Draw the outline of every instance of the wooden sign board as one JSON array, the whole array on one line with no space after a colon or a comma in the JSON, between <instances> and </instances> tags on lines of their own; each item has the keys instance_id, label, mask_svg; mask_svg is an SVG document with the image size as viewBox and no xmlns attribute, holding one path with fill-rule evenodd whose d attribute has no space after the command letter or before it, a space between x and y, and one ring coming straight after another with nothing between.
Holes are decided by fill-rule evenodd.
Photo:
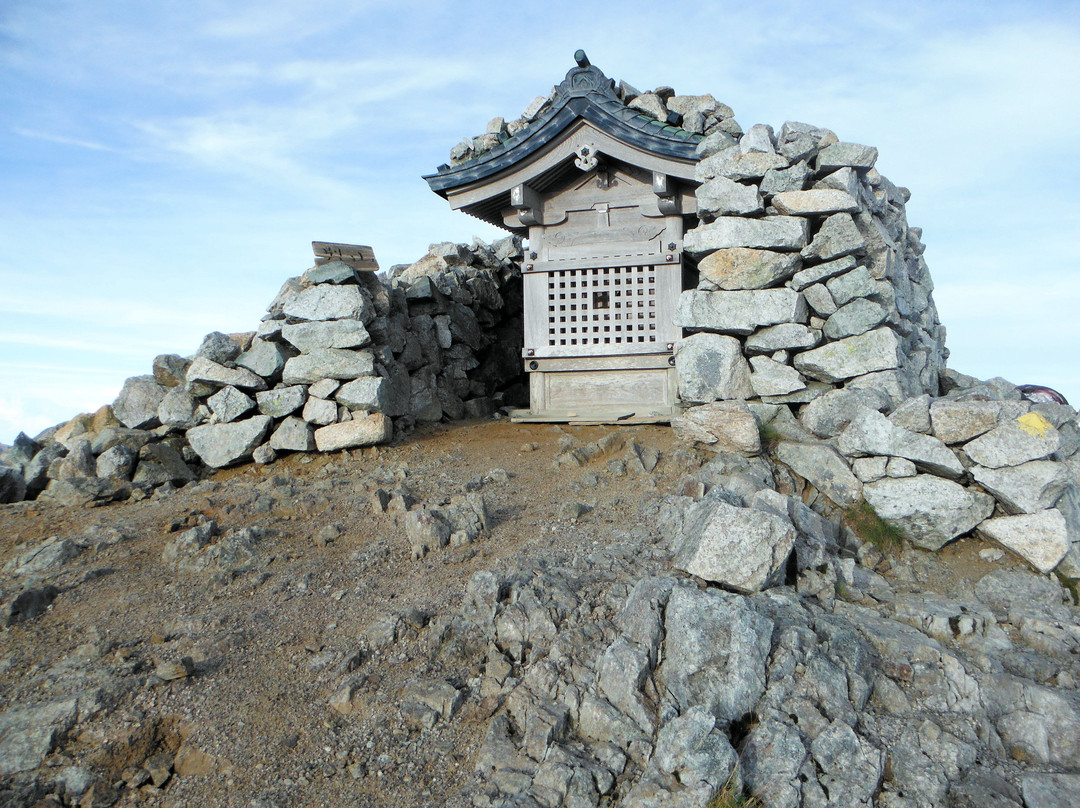
<instances>
[{"instance_id":1,"label":"wooden sign board","mask_svg":"<svg viewBox=\"0 0 1080 808\"><path fill-rule=\"evenodd\" d=\"M315 257L316 267L332 261L341 261L356 270L361 271L378 271L379 267L372 248L368 246L313 241L312 246Z\"/></svg>"}]
</instances>

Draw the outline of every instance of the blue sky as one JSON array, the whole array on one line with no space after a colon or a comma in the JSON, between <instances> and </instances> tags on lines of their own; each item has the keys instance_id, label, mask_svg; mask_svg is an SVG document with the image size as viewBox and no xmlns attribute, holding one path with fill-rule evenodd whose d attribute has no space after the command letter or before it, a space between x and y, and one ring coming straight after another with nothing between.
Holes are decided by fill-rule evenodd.
<instances>
[{"instance_id":1,"label":"blue sky","mask_svg":"<svg viewBox=\"0 0 1080 808\"><path fill-rule=\"evenodd\" d=\"M463 136L479 134L494 115L510 119L561 80L580 46L605 73L644 90L668 84L681 94L711 93L733 108L742 126L798 120L830 128L842 139L878 146L880 171L913 191L908 221L921 227L954 368L978 376L1050 384L1080 405L1080 368L1074 347L1080 337L1080 216L1073 201L1080 179L1075 142L1080 120L1080 3L635 2L506 3L157 0L0 0L0 443L111 402L126 377L147 372L156 353L193 353L205 332L252 330L283 281L311 266L311 240L370 244L383 266L412 262L434 241L498 238L499 232L449 208L422 180Z\"/></svg>"}]
</instances>

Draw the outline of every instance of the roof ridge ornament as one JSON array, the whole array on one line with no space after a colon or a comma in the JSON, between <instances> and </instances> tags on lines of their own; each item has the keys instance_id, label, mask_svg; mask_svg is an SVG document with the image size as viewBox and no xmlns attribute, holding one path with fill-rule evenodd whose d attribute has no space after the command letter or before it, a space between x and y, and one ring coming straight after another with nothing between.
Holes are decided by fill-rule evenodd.
<instances>
[{"instance_id":1,"label":"roof ridge ornament","mask_svg":"<svg viewBox=\"0 0 1080 808\"><path fill-rule=\"evenodd\" d=\"M595 93L617 99L614 80L610 79L598 68L592 65L584 50L578 49L573 56L578 66L568 71L564 80L556 89L556 100L561 101L576 97L582 97Z\"/></svg>"}]
</instances>

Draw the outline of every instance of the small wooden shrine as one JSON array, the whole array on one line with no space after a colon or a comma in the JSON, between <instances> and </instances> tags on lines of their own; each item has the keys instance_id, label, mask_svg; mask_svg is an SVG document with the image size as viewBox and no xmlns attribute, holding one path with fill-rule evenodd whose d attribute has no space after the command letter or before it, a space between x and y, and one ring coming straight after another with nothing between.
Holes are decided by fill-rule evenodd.
<instances>
[{"instance_id":1,"label":"small wooden shrine","mask_svg":"<svg viewBox=\"0 0 1080 808\"><path fill-rule=\"evenodd\" d=\"M576 63L537 117L527 127L475 159L425 177L431 188L456 208L528 239L523 266L525 321L523 360L530 375L530 410L515 413L518 420L557 421L665 421L678 412L673 350L682 333L671 321L683 283L684 216L696 221L695 148L700 137L624 105L611 81L578 50Z\"/></svg>"}]
</instances>

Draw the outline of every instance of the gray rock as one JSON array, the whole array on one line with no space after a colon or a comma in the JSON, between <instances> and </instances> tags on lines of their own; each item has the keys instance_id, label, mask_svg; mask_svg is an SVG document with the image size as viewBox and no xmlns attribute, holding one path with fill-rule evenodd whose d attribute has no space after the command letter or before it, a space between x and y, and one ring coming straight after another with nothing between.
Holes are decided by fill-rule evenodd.
<instances>
[{"instance_id":1,"label":"gray rock","mask_svg":"<svg viewBox=\"0 0 1080 808\"><path fill-rule=\"evenodd\" d=\"M1022 798L1020 792L1006 780L990 770L976 767L969 771L961 782L952 786L949 791L949 798L956 808L1021 808Z\"/></svg>"},{"instance_id":2,"label":"gray rock","mask_svg":"<svg viewBox=\"0 0 1080 808\"><path fill-rule=\"evenodd\" d=\"M195 475L183 460L182 456L178 450L167 443L160 442L146 445L139 451L139 461L132 482L136 485L151 485L156 486L168 483L182 485L195 479Z\"/></svg>"},{"instance_id":3,"label":"gray rock","mask_svg":"<svg viewBox=\"0 0 1080 808\"><path fill-rule=\"evenodd\" d=\"M336 285L359 282L358 272L352 267L340 260L333 260L321 265L310 268L303 274L302 280L312 285L327 283Z\"/></svg>"},{"instance_id":4,"label":"gray rock","mask_svg":"<svg viewBox=\"0 0 1080 808\"><path fill-rule=\"evenodd\" d=\"M1045 773L1029 772L1021 775L1020 782L1024 805L1028 808L1072 808L1076 805L1077 797L1080 793L1080 775L1068 773Z\"/></svg>"},{"instance_id":5,"label":"gray rock","mask_svg":"<svg viewBox=\"0 0 1080 808\"><path fill-rule=\"evenodd\" d=\"M1016 466L1009 466L993 469L975 466L970 470L974 480L997 499L1009 514L1033 514L1053 507L1068 487L1076 483L1066 464L1050 461L1032 461Z\"/></svg>"},{"instance_id":6,"label":"gray rock","mask_svg":"<svg viewBox=\"0 0 1080 808\"><path fill-rule=\"evenodd\" d=\"M806 246L809 233L807 220L799 217L767 216L761 219L747 219L736 217L720 217L709 223L702 224L686 233L684 240L684 249L693 256L698 257L717 249L740 247L798 252Z\"/></svg>"},{"instance_id":7,"label":"gray rock","mask_svg":"<svg viewBox=\"0 0 1080 808\"><path fill-rule=\"evenodd\" d=\"M239 356L242 350L240 344L224 333L215 331L206 335L196 353L196 358L203 357L217 364L226 364L231 362Z\"/></svg>"},{"instance_id":8,"label":"gray rock","mask_svg":"<svg viewBox=\"0 0 1080 808\"><path fill-rule=\"evenodd\" d=\"M935 552L957 537L968 532L991 515L994 505L993 498L980 492L969 491L957 483L926 474L908 478L887 478L864 485L863 492L866 500L875 510L881 518L901 529L914 545Z\"/></svg>"},{"instance_id":9,"label":"gray rock","mask_svg":"<svg viewBox=\"0 0 1080 808\"><path fill-rule=\"evenodd\" d=\"M167 392L166 388L156 382L153 375L131 377L126 380L119 395L112 405L113 415L127 428L151 428L158 425L158 409Z\"/></svg>"},{"instance_id":10,"label":"gray rock","mask_svg":"<svg viewBox=\"0 0 1080 808\"><path fill-rule=\"evenodd\" d=\"M787 159L778 154L758 151L743 153L739 147L734 146L702 159L695 168L695 179L702 182L721 176L737 181L751 179L761 179L769 169L785 169L789 164Z\"/></svg>"},{"instance_id":11,"label":"gray rock","mask_svg":"<svg viewBox=\"0 0 1080 808\"><path fill-rule=\"evenodd\" d=\"M283 382L288 385L295 384L312 384L326 378L341 380L349 380L374 374L374 360L370 351L356 351L345 349L318 349L318 350L289 359L283 373ZM328 288L354 288L352 287L324 287Z\"/></svg>"},{"instance_id":12,"label":"gray rock","mask_svg":"<svg viewBox=\"0 0 1080 808\"><path fill-rule=\"evenodd\" d=\"M808 164L803 160L785 169L771 169L766 172L760 184L761 193L766 195L775 194L787 191L799 191L804 189L811 172Z\"/></svg>"},{"instance_id":13,"label":"gray rock","mask_svg":"<svg viewBox=\"0 0 1080 808\"><path fill-rule=\"evenodd\" d=\"M301 417L306 421L316 426L323 426L335 423L338 419L338 408L337 403L310 396L305 405Z\"/></svg>"},{"instance_id":14,"label":"gray rock","mask_svg":"<svg viewBox=\"0 0 1080 808\"><path fill-rule=\"evenodd\" d=\"M95 476L95 464L90 441L83 436L71 442L68 454L59 463L56 475L51 474L55 479L62 480Z\"/></svg>"},{"instance_id":15,"label":"gray rock","mask_svg":"<svg viewBox=\"0 0 1080 808\"><path fill-rule=\"evenodd\" d=\"M789 520L775 514L752 509L735 507L717 499L708 497L691 507L684 520L682 541L673 561L675 568L744 593L756 592L776 583L795 543L796 530Z\"/></svg>"},{"instance_id":16,"label":"gray rock","mask_svg":"<svg viewBox=\"0 0 1080 808\"><path fill-rule=\"evenodd\" d=\"M995 541L1023 558L1044 574L1050 573L1064 559L1070 545L1065 518L1058 510L1053 509L1034 514L1026 514L987 519L978 526L978 533L985 538Z\"/></svg>"},{"instance_id":17,"label":"gray rock","mask_svg":"<svg viewBox=\"0 0 1080 808\"><path fill-rule=\"evenodd\" d=\"M806 388L806 380L795 370L789 366L775 361L770 358L762 356L752 356L749 361L752 369L751 378L751 384L756 394L763 397L784 395Z\"/></svg>"},{"instance_id":18,"label":"gray rock","mask_svg":"<svg viewBox=\"0 0 1080 808\"><path fill-rule=\"evenodd\" d=\"M840 434L852 420L867 410L877 410L886 406L886 400L872 391L844 389L830 391L806 405L800 413L799 420L805 428L818 437L823 438L831 438Z\"/></svg>"},{"instance_id":19,"label":"gray rock","mask_svg":"<svg viewBox=\"0 0 1080 808\"><path fill-rule=\"evenodd\" d=\"M756 455L761 451L760 431L756 420L743 400L730 400L688 408L679 416L672 419L671 425L677 437L683 440L700 443L720 452L734 452L747 455Z\"/></svg>"},{"instance_id":20,"label":"gray rock","mask_svg":"<svg viewBox=\"0 0 1080 808\"><path fill-rule=\"evenodd\" d=\"M307 389L302 385L276 388L272 390L257 392L256 397L257 405L260 413L276 418L281 418L295 412L303 406L307 399Z\"/></svg>"},{"instance_id":21,"label":"gray rock","mask_svg":"<svg viewBox=\"0 0 1080 808\"><path fill-rule=\"evenodd\" d=\"M886 472L887 476L895 478L908 477L913 477L917 475L918 470L916 464L906 458L898 457L891 457L888 461Z\"/></svg>"},{"instance_id":22,"label":"gray rock","mask_svg":"<svg viewBox=\"0 0 1080 808\"><path fill-rule=\"evenodd\" d=\"M723 290L744 290L763 289L777 284L792 276L801 267L801 259L797 254L740 248L731 248L714 251L701 259L698 266L699 278Z\"/></svg>"},{"instance_id":23,"label":"gray rock","mask_svg":"<svg viewBox=\"0 0 1080 808\"><path fill-rule=\"evenodd\" d=\"M325 426L315 431L316 448L321 452L327 452L345 448L359 447L389 442L392 437L393 428L391 419L381 413L373 413L359 417L357 413L351 421Z\"/></svg>"},{"instance_id":24,"label":"gray rock","mask_svg":"<svg viewBox=\"0 0 1080 808\"><path fill-rule=\"evenodd\" d=\"M375 312L370 302L362 295L359 286L337 286L326 284L320 284L305 289L286 301L281 311L288 317L299 320L314 321L345 319L360 320L365 326L373 319Z\"/></svg>"},{"instance_id":25,"label":"gray rock","mask_svg":"<svg viewBox=\"0 0 1080 808\"><path fill-rule=\"evenodd\" d=\"M869 332L830 343L795 356L793 366L807 377L825 382L837 382L875 372L899 367L899 342L895 333L887 326Z\"/></svg>"},{"instance_id":26,"label":"gray rock","mask_svg":"<svg viewBox=\"0 0 1080 808\"><path fill-rule=\"evenodd\" d=\"M739 144L740 152L745 155L754 152L760 152L768 154L775 154L774 135L772 128L765 124L755 124L740 139Z\"/></svg>"},{"instance_id":27,"label":"gray rock","mask_svg":"<svg viewBox=\"0 0 1080 808\"><path fill-rule=\"evenodd\" d=\"M809 261L828 261L865 251L866 242L849 213L837 213L827 218L821 226L810 244L801 250L803 259Z\"/></svg>"},{"instance_id":28,"label":"gray rock","mask_svg":"<svg viewBox=\"0 0 1080 808\"><path fill-rule=\"evenodd\" d=\"M869 455L881 455L904 458L913 462L919 469L950 479L960 479L964 474L964 468L956 457L943 442L931 436L912 432L896 426L880 413L869 409L865 409L855 415L839 437L837 447L846 456Z\"/></svg>"},{"instance_id":29,"label":"gray rock","mask_svg":"<svg viewBox=\"0 0 1080 808\"><path fill-rule=\"evenodd\" d=\"M0 504L19 502L25 498L27 491L26 479L20 469L7 466L0 466Z\"/></svg>"},{"instance_id":30,"label":"gray rock","mask_svg":"<svg viewBox=\"0 0 1080 808\"><path fill-rule=\"evenodd\" d=\"M163 426L179 430L185 430L197 425L200 419L200 404L185 386L177 386L170 389L161 402L157 410L158 419Z\"/></svg>"},{"instance_id":31,"label":"gray rock","mask_svg":"<svg viewBox=\"0 0 1080 808\"><path fill-rule=\"evenodd\" d=\"M783 124L777 137L777 143L779 151L790 160L798 160L811 158L822 148L837 141L836 135L830 130L799 122L788 121Z\"/></svg>"},{"instance_id":32,"label":"gray rock","mask_svg":"<svg viewBox=\"0 0 1080 808\"><path fill-rule=\"evenodd\" d=\"M888 312L879 304L864 298L858 298L842 306L828 318L823 328L823 333L826 338L833 340L838 340L847 337L861 335L881 325L888 317Z\"/></svg>"},{"instance_id":33,"label":"gray rock","mask_svg":"<svg viewBox=\"0 0 1080 808\"><path fill-rule=\"evenodd\" d=\"M832 214L842 212L856 212L859 208L859 202L843 190L813 189L811 190L795 190L778 193L773 197L772 202L778 213L783 215L808 216Z\"/></svg>"},{"instance_id":34,"label":"gray rock","mask_svg":"<svg viewBox=\"0 0 1080 808\"><path fill-rule=\"evenodd\" d=\"M808 755L798 730L768 716L753 728L746 740L742 755L745 781L752 793L769 795L770 805L796 808L803 804L801 780L807 778L803 771Z\"/></svg>"},{"instance_id":35,"label":"gray rock","mask_svg":"<svg viewBox=\"0 0 1080 808\"><path fill-rule=\"evenodd\" d=\"M331 378L326 378L312 384L308 391L309 395L319 398L328 399L340 388L341 384L338 380Z\"/></svg>"},{"instance_id":36,"label":"gray rock","mask_svg":"<svg viewBox=\"0 0 1080 808\"><path fill-rule=\"evenodd\" d=\"M214 468L221 468L248 458L256 447L262 443L270 427L271 419L264 415L257 415L243 421L221 424L210 424L189 429L186 435L190 446L205 464Z\"/></svg>"},{"instance_id":37,"label":"gray rock","mask_svg":"<svg viewBox=\"0 0 1080 808\"><path fill-rule=\"evenodd\" d=\"M645 705L642 690L650 671L650 659L648 651L624 637L618 637L601 655L598 666L598 691L615 707L632 720L645 734L652 731L653 721Z\"/></svg>"},{"instance_id":38,"label":"gray rock","mask_svg":"<svg viewBox=\"0 0 1080 808\"><path fill-rule=\"evenodd\" d=\"M754 185L744 185L722 176L718 176L702 184L696 191L699 215L703 221L710 221L719 216L752 214L761 211L763 207L760 193Z\"/></svg>"},{"instance_id":39,"label":"gray rock","mask_svg":"<svg viewBox=\"0 0 1080 808\"><path fill-rule=\"evenodd\" d=\"M58 741L73 727L78 716L78 699L73 698L61 701L54 701L30 707L14 707L0 714L0 777L7 777L39 767Z\"/></svg>"},{"instance_id":40,"label":"gray rock","mask_svg":"<svg viewBox=\"0 0 1080 808\"><path fill-rule=\"evenodd\" d=\"M714 589L704 590L677 585L672 591L665 612L664 660L656 674L662 699L683 714L693 706L701 706L722 722L730 724L746 715L765 690L765 663L769 653L773 628L769 620L753 611L748 598Z\"/></svg>"},{"instance_id":41,"label":"gray rock","mask_svg":"<svg viewBox=\"0 0 1080 808\"><path fill-rule=\"evenodd\" d=\"M361 322L351 319L299 323L294 325L285 324L282 329L282 337L303 353L310 353L318 349L333 348L359 348L370 344L371 338L367 330Z\"/></svg>"},{"instance_id":42,"label":"gray rock","mask_svg":"<svg viewBox=\"0 0 1080 808\"><path fill-rule=\"evenodd\" d=\"M858 736L844 721L833 721L828 727L814 738L810 746L811 755L819 770L818 780L831 801L836 800L835 804L851 806L860 805L871 806L873 797L880 789L884 768L885 754Z\"/></svg>"},{"instance_id":43,"label":"gray rock","mask_svg":"<svg viewBox=\"0 0 1080 808\"><path fill-rule=\"evenodd\" d=\"M81 507L96 501L113 501L126 498L130 493L130 486L120 480L96 477L84 477L65 480L53 480L39 496L38 501L64 507Z\"/></svg>"},{"instance_id":44,"label":"gray rock","mask_svg":"<svg viewBox=\"0 0 1080 808\"><path fill-rule=\"evenodd\" d=\"M823 148L817 155L816 167L819 172L833 171L848 166L859 169L871 169L876 161L879 152L876 148L854 143L842 142L837 142Z\"/></svg>"},{"instance_id":45,"label":"gray rock","mask_svg":"<svg viewBox=\"0 0 1080 808\"><path fill-rule=\"evenodd\" d=\"M1057 450L1061 443L1061 435L1040 413L1030 412L1006 422L964 445L964 451L975 463L990 468L999 468L1003 466L1017 466L1030 461L1047 458Z\"/></svg>"},{"instance_id":46,"label":"gray rock","mask_svg":"<svg viewBox=\"0 0 1080 808\"><path fill-rule=\"evenodd\" d=\"M659 770L667 774L675 775L681 784L691 789L697 784L703 784L714 790L720 788L734 772L738 763L738 756L712 714L704 707L696 706L665 724L658 733L653 761Z\"/></svg>"},{"instance_id":47,"label":"gray rock","mask_svg":"<svg viewBox=\"0 0 1080 808\"><path fill-rule=\"evenodd\" d=\"M335 397L337 401L352 411L385 412L389 393L387 380L382 377L369 376L357 379L342 386L337 392Z\"/></svg>"},{"instance_id":48,"label":"gray rock","mask_svg":"<svg viewBox=\"0 0 1080 808\"><path fill-rule=\"evenodd\" d=\"M206 402L220 423L228 423L238 419L255 407L255 401L234 387L226 386L210 397Z\"/></svg>"},{"instance_id":49,"label":"gray rock","mask_svg":"<svg viewBox=\"0 0 1080 808\"><path fill-rule=\"evenodd\" d=\"M997 426L1000 420L1018 417L1028 411L1029 406L1026 402L1012 401L993 401L977 400L937 399L930 405L930 415L933 433L947 444L963 443L987 432Z\"/></svg>"},{"instance_id":50,"label":"gray rock","mask_svg":"<svg viewBox=\"0 0 1080 808\"><path fill-rule=\"evenodd\" d=\"M284 419L271 436L269 444L272 449L279 451L300 451L305 452L314 451L316 447L314 439L314 433L312 427L303 419L290 415Z\"/></svg>"},{"instance_id":51,"label":"gray rock","mask_svg":"<svg viewBox=\"0 0 1080 808\"><path fill-rule=\"evenodd\" d=\"M863 485L854 475L845 461L832 447L824 443L798 443L790 441L782 441L775 449L775 458L787 466L794 472L808 481L831 501L841 508L847 509L858 503L863 494Z\"/></svg>"},{"instance_id":52,"label":"gray rock","mask_svg":"<svg viewBox=\"0 0 1080 808\"><path fill-rule=\"evenodd\" d=\"M445 547L449 542L451 529L438 511L421 507L406 513L405 530L411 550L411 557L415 560L419 560L432 551L441 547Z\"/></svg>"},{"instance_id":53,"label":"gray rock","mask_svg":"<svg viewBox=\"0 0 1080 808\"><path fill-rule=\"evenodd\" d=\"M131 479L136 464L137 454L132 448L122 444L117 444L99 455L96 461L96 477L113 478L126 481Z\"/></svg>"},{"instance_id":54,"label":"gray rock","mask_svg":"<svg viewBox=\"0 0 1080 808\"><path fill-rule=\"evenodd\" d=\"M874 481L887 476L887 471L889 458L880 456L854 458L852 462L852 470L859 480L865 483Z\"/></svg>"},{"instance_id":55,"label":"gray rock","mask_svg":"<svg viewBox=\"0 0 1080 808\"><path fill-rule=\"evenodd\" d=\"M292 355L286 348L279 343L260 339L254 339L249 349L238 356L235 361L236 365L266 379L276 378L282 371L287 360Z\"/></svg>"},{"instance_id":56,"label":"gray rock","mask_svg":"<svg viewBox=\"0 0 1080 808\"><path fill-rule=\"evenodd\" d=\"M878 291L877 281L865 266L859 266L849 271L826 280L826 286L837 305L842 306L858 298L871 296Z\"/></svg>"},{"instance_id":57,"label":"gray rock","mask_svg":"<svg viewBox=\"0 0 1080 808\"><path fill-rule=\"evenodd\" d=\"M79 555L83 548L68 538L53 536L40 543L22 552L4 566L4 574L19 576L40 576L54 573L67 562Z\"/></svg>"},{"instance_id":58,"label":"gray rock","mask_svg":"<svg viewBox=\"0 0 1080 808\"><path fill-rule=\"evenodd\" d=\"M931 434L933 429L930 414L930 397L927 393L907 400L898 406L887 418L896 426L923 434Z\"/></svg>"},{"instance_id":59,"label":"gray rock","mask_svg":"<svg viewBox=\"0 0 1080 808\"><path fill-rule=\"evenodd\" d=\"M834 260L804 268L798 272L792 277L790 286L797 291L801 291L805 288L850 271L856 267L856 260L850 256L845 256Z\"/></svg>"},{"instance_id":60,"label":"gray rock","mask_svg":"<svg viewBox=\"0 0 1080 808\"><path fill-rule=\"evenodd\" d=\"M178 355L158 355L153 361L153 377L158 384L166 388L172 388L183 384L190 361Z\"/></svg>"},{"instance_id":61,"label":"gray rock","mask_svg":"<svg viewBox=\"0 0 1080 808\"><path fill-rule=\"evenodd\" d=\"M684 327L744 335L750 334L762 326L793 322L805 322L807 318L806 304L801 294L785 288L748 291L713 291L687 290L680 295L674 318L675 324Z\"/></svg>"},{"instance_id":62,"label":"gray rock","mask_svg":"<svg viewBox=\"0 0 1080 808\"><path fill-rule=\"evenodd\" d=\"M714 334L701 333L676 342L675 356L680 398L687 402L710 402L719 399L744 399L753 395L748 364L742 355L739 343L735 338Z\"/></svg>"},{"instance_id":63,"label":"gray rock","mask_svg":"<svg viewBox=\"0 0 1080 808\"><path fill-rule=\"evenodd\" d=\"M802 293L812 312L822 318L826 318L836 312L838 308L824 284L814 284L803 289ZM816 324L815 328L820 328L823 323Z\"/></svg>"},{"instance_id":64,"label":"gray rock","mask_svg":"<svg viewBox=\"0 0 1080 808\"><path fill-rule=\"evenodd\" d=\"M820 332L798 323L782 323L760 329L747 338L744 348L747 354L772 354L778 351L796 350L813 348L819 344L821 337Z\"/></svg>"},{"instance_id":65,"label":"gray rock","mask_svg":"<svg viewBox=\"0 0 1080 808\"><path fill-rule=\"evenodd\" d=\"M217 387L232 386L239 388L255 390L266 390L267 384L263 379L250 371L243 368L228 368L203 357L197 357L192 363L187 372L187 383L201 383Z\"/></svg>"}]
</instances>

